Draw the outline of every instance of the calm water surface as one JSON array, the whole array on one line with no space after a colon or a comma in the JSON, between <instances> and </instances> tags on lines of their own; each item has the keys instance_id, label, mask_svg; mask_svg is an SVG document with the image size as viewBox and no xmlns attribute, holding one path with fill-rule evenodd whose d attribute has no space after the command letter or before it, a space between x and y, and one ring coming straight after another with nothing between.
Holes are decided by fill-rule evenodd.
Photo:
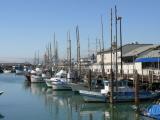
<instances>
[{"instance_id":1,"label":"calm water surface","mask_svg":"<svg viewBox=\"0 0 160 120\"><path fill-rule=\"evenodd\" d=\"M81 97L81 96L75 94L70 91L54 91L51 89L47 88L45 84L41 83L37 84L30 84L25 81L25 77L24 76L20 76L13 74L0 74L0 90L3 90L4 92L0 97L0 119L7 120L138 120L140 119L135 112L131 109L132 104L120 104L112 106L108 104L96 103L84 103L82 98Z\"/></svg>"}]
</instances>

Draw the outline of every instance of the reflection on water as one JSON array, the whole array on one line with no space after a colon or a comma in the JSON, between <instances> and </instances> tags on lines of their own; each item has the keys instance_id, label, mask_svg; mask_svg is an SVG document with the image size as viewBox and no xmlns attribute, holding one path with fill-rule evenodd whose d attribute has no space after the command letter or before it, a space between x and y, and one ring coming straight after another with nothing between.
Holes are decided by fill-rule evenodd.
<instances>
[{"instance_id":1,"label":"reflection on water","mask_svg":"<svg viewBox=\"0 0 160 120\"><path fill-rule=\"evenodd\" d=\"M132 104L119 104L113 105L101 103L84 103L82 97L73 93L74 92L68 91L54 91L50 88L48 88L43 84L30 84L30 89L32 94L40 96L39 95L45 96L44 97L44 102L46 107L53 119L61 120L65 118L67 120L76 120L74 119L81 120L125 120L135 120L136 118L135 112L132 110L131 105Z\"/></svg>"},{"instance_id":2,"label":"reflection on water","mask_svg":"<svg viewBox=\"0 0 160 120\"><path fill-rule=\"evenodd\" d=\"M2 83L1 78L0 80L1 84L5 84L5 88L9 86L10 90L20 94L22 94L17 97L13 97L15 106L16 104L17 109L21 109L18 112L14 111L14 115L10 116L11 112L7 109L10 109L10 106L7 107L4 105L5 110L1 113L5 115L4 116L0 115L0 119L6 118L15 116L15 120L21 120L23 117L23 120L28 119L24 117L27 116L25 115L30 116L30 120L36 120L34 119L42 120L46 119L47 120L139 120L139 116L137 116L135 112L132 109L132 104L119 104L113 105L102 103L85 103L80 95L75 94L71 91L54 91L50 88L46 88L48 87L43 83L34 84L26 82L24 79L22 82L22 77L14 77L11 79L13 79L11 83L6 80L8 82L4 83L4 78ZM28 108L27 104L31 105L30 106L26 113L26 111L24 111L24 108ZM14 75L10 75L9 77L5 76L5 79L10 79ZM4 100L3 104L8 104L10 103L9 99L7 102ZM16 79L15 81L20 84L16 85L14 84L13 84L14 79ZM11 94L7 94L5 94L6 98ZM21 96L25 97L19 101L19 100ZM0 110L2 110L2 104L0 104ZM16 101L22 102L20 105ZM19 117L19 114L21 114L21 117ZM23 106L23 110L21 107Z\"/></svg>"}]
</instances>

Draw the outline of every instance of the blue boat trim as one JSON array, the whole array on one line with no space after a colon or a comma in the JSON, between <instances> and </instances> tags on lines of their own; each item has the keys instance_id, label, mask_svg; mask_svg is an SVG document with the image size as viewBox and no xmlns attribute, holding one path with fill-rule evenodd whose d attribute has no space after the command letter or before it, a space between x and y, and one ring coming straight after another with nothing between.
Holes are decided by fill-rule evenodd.
<instances>
[{"instance_id":1,"label":"blue boat trim","mask_svg":"<svg viewBox=\"0 0 160 120\"><path fill-rule=\"evenodd\" d=\"M148 108L140 112L142 113L139 113L143 116L154 119L159 120L160 120L160 104L155 104L148 107Z\"/></svg>"},{"instance_id":2,"label":"blue boat trim","mask_svg":"<svg viewBox=\"0 0 160 120\"><path fill-rule=\"evenodd\" d=\"M160 60L160 58L156 57L154 58L138 58L134 61L137 62L159 62Z\"/></svg>"}]
</instances>

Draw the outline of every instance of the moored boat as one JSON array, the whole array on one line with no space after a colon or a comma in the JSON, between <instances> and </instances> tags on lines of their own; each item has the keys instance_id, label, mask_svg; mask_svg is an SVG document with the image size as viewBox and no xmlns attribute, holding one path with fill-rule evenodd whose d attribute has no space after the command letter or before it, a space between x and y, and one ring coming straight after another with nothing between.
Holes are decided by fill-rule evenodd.
<instances>
[{"instance_id":1,"label":"moored boat","mask_svg":"<svg viewBox=\"0 0 160 120\"><path fill-rule=\"evenodd\" d=\"M52 80L52 89L55 90L72 90L68 83L68 82L63 79L60 79L56 78Z\"/></svg>"},{"instance_id":2,"label":"moored boat","mask_svg":"<svg viewBox=\"0 0 160 120\"><path fill-rule=\"evenodd\" d=\"M104 89L99 90L101 91L97 91L83 90L79 90L80 95L82 96L85 102L107 102L108 98L107 94L109 89L108 83L110 82L107 80L102 81L104 82Z\"/></svg>"},{"instance_id":3,"label":"moored boat","mask_svg":"<svg viewBox=\"0 0 160 120\"><path fill-rule=\"evenodd\" d=\"M99 92L91 91L83 90L79 90L80 95L82 96L85 102L107 102L108 98L106 95L102 94Z\"/></svg>"},{"instance_id":4,"label":"moored boat","mask_svg":"<svg viewBox=\"0 0 160 120\"><path fill-rule=\"evenodd\" d=\"M23 75L24 74L24 70L23 66L19 65L16 65L15 68L15 73L18 75Z\"/></svg>"},{"instance_id":5,"label":"moored boat","mask_svg":"<svg viewBox=\"0 0 160 120\"><path fill-rule=\"evenodd\" d=\"M57 90L71 90L71 88L68 83L69 83L67 79L67 76L65 75L67 75L65 71L63 70L61 70L61 71L57 73L54 77L51 78L46 80L46 84L49 84L47 85L52 86L52 89Z\"/></svg>"},{"instance_id":6,"label":"moored boat","mask_svg":"<svg viewBox=\"0 0 160 120\"><path fill-rule=\"evenodd\" d=\"M143 120L160 120L160 104L154 104L149 106L145 109L141 110L140 111L140 115L142 116Z\"/></svg>"},{"instance_id":7,"label":"moored boat","mask_svg":"<svg viewBox=\"0 0 160 120\"><path fill-rule=\"evenodd\" d=\"M72 89L72 91L77 92L79 92L81 90L87 90L85 91L89 90L88 91L91 89L95 91L99 91L104 87L103 82L103 80L99 79L95 79L91 80L91 85L88 84L90 83L86 80L82 80L81 82L69 82L69 84Z\"/></svg>"},{"instance_id":8,"label":"moored boat","mask_svg":"<svg viewBox=\"0 0 160 120\"><path fill-rule=\"evenodd\" d=\"M132 81L130 80L119 80L118 83L118 87L116 93L115 90L117 88L114 88L113 96L113 100L116 102L131 102L135 100L135 95L134 88L130 86L132 83ZM109 102L109 97L110 93L109 86L110 82L108 81L104 81L104 88L103 90L102 88L100 92L90 91L83 91L81 90L79 91L82 96L84 100L84 101L89 102ZM160 93L158 92L154 92L150 91L140 90L138 94L139 101L140 100L149 100L154 99L160 96Z\"/></svg>"},{"instance_id":9,"label":"moored boat","mask_svg":"<svg viewBox=\"0 0 160 120\"><path fill-rule=\"evenodd\" d=\"M23 75L24 73L24 71L22 70L17 70L19 69L15 70L15 73L18 75Z\"/></svg>"},{"instance_id":10,"label":"moored boat","mask_svg":"<svg viewBox=\"0 0 160 120\"><path fill-rule=\"evenodd\" d=\"M3 70L3 73L11 73L11 70Z\"/></svg>"},{"instance_id":11,"label":"moored boat","mask_svg":"<svg viewBox=\"0 0 160 120\"><path fill-rule=\"evenodd\" d=\"M69 85L72 89L73 92L79 92L79 90L89 90L88 86L83 82L74 83L72 82L70 83L69 84Z\"/></svg>"},{"instance_id":12,"label":"moored boat","mask_svg":"<svg viewBox=\"0 0 160 120\"><path fill-rule=\"evenodd\" d=\"M44 79L43 81L42 76L38 75L31 75L31 82L33 83L44 82Z\"/></svg>"},{"instance_id":13,"label":"moored boat","mask_svg":"<svg viewBox=\"0 0 160 120\"><path fill-rule=\"evenodd\" d=\"M34 70L31 71L31 81L32 83L36 83L45 82L42 76L42 70L40 68L36 68L34 72Z\"/></svg>"}]
</instances>

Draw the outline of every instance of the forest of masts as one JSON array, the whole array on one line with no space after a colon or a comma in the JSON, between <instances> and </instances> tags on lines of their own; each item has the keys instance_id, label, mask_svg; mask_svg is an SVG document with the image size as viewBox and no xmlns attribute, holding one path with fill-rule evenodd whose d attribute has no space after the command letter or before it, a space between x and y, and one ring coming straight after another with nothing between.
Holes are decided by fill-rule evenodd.
<instances>
[{"instance_id":1,"label":"forest of masts","mask_svg":"<svg viewBox=\"0 0 160 120\"><path fill-rule=\"evenodd\" d=\"M114 79L117 79L117 68L117 46L118 42L117 31L117 21L120 21L119 33L120 43L120 49L122 54L122 40L121 25L121 21L122 17L118 17L117 14L117 10L115 5L115 27L114 32L115 30L114 41L113 38L113 31L112 27L113 17L112 9L111 8L110 21L110 31L111 55L111 72L110 76L112 80L114 76ZM79 28L77 24L76 28L76 32L77 50L77 58L75 63L73 63L72 58L72 52L71 48L72 48L71 44L70 31L67 32L67 50L66 48L67 53L66 60L63 60L63 69L68 70L66 71L77 70L80 77L82 69L83 69L81 63L80 42L80 39ZM46 46L43 62L42 63L45 68L50 69L59 70L57 69L62 68L62 62L60 65L60 60L58 54L58 43L56 40L56 36L54 32L54 37L53 46L51 42ZM98 50L100 52L101 58L101 63L100 61L101 69L101 73L100 73L103 78L105 77L104 62L104 48L103 23L103 19L101 15L101 38L99 39L96 38L96 44L95 48L96 54ZM36 65L40 63L39 56L39 51L37 55L35 53L34 64ZM89 41L89 37L88 40L88 59L90 59L91 58L90 53L89 46L90 48ZM121 77L122 75L122 61L121 59ZM114 62L112 62L113 60L114 57ZM122 55L121 53L121 57L122 59ZM89 65L91 65L90 63ZM99 50L98 49L99 47ZM115 56L112 56L113 55ZM88 68L89 70L89 67Z\"/></svg>"}]
</instances>

